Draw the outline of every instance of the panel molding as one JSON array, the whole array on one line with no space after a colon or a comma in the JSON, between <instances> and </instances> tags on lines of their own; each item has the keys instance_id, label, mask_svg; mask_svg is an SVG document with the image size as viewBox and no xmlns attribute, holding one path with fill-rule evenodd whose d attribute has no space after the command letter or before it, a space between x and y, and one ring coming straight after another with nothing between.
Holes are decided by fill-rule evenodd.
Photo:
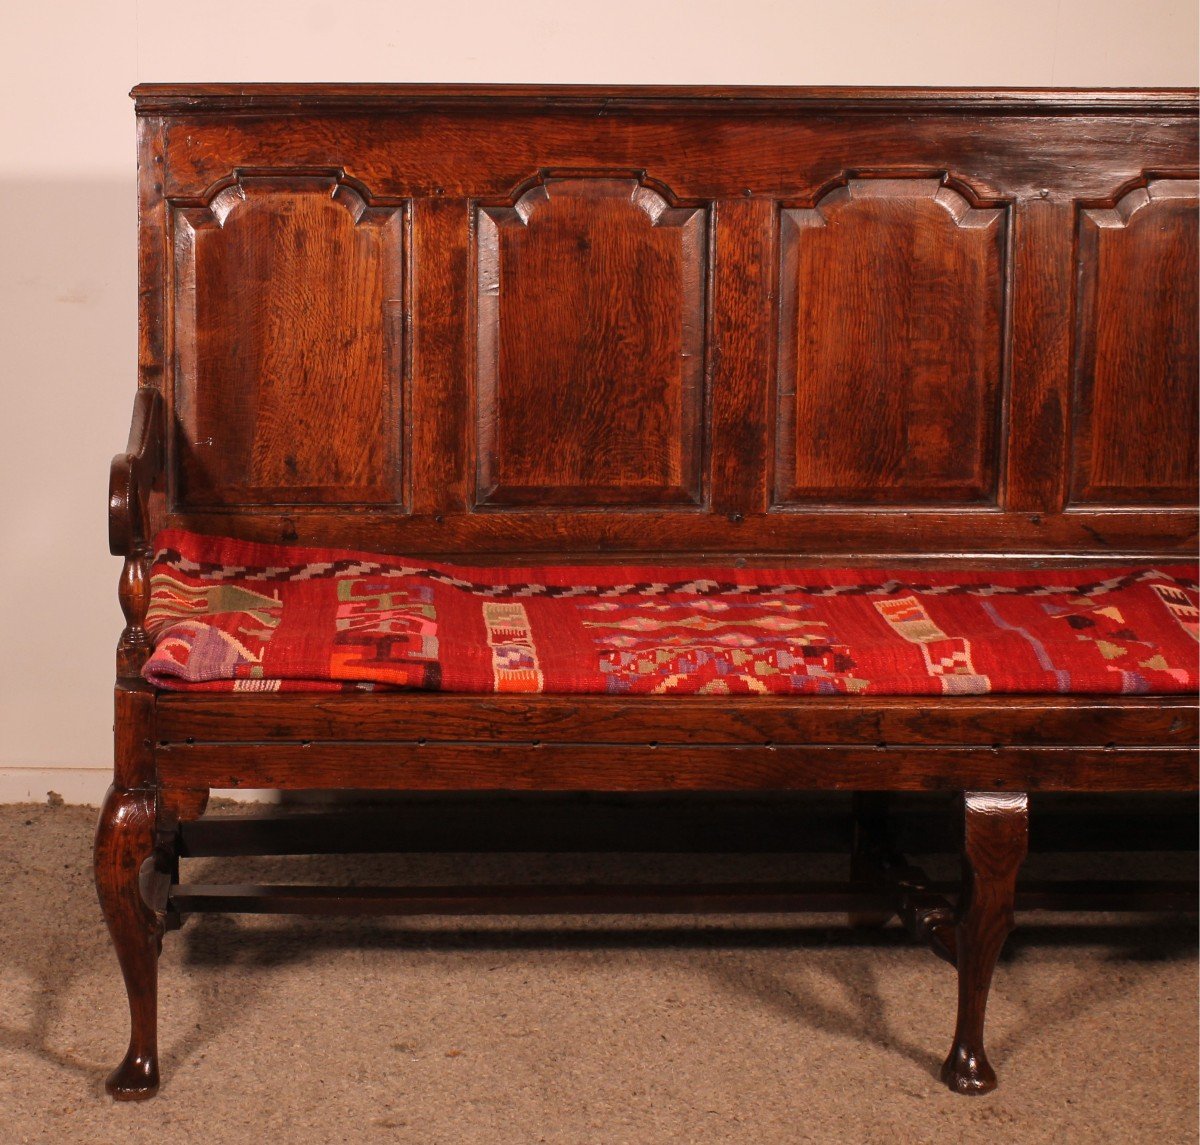
<instances>
[{"instance_id":1,"label":"panel molding","mask_svg":"<svg viewBox=\"0 0 1200 1145\"><path fill-rule=\"evenodd\" d=\"M776 367L774 493L772 511L813 510L861 505L880 512L936 509L955 505L995 508L998 504L1008 354L1009 201L983 201L967 184L947 174L847 174L824 186L810 206L782 206L780 210L779 342ZM912 206L913 229L939 216L921 212L923 202L939 207L953 237L938 266L928 242L910 249L860 241L858 250L835 250L838 239L854 238L851 226L839 223L856 211L865 211L863 225L887 228L887 211ZM835 426L821 422L822 394L837 408L853 408L855 403L877 438L873 453L870 442L829 440L829 431L847 434L863 425L844 420ZM908 298L888 297L881 303L872 294L876 281L884 282L884 293L906 288L942 298L942 306L908 307ZM962 363L946 355L957 332L959 357L967 359L963 371L981 400L952 400ZM825 242L826 266L808 267L806 245L819 237ZM878 361L877 347L893 348L892 374ZM897 380L908 387L902 399L885 408ZM965 292L968 273L975 273L978 296L973 300ZM866 378L858 394L848 392L845 377ZM802 424L802 397L809 382L809 419ZM930 327L916 328L908 315L915 311ZM956 414L959 424L939 423L938 416ZM936 361L922 360L921 349L941 355ZM821 317L837 330L817 329ZM854 341L855 323L862 324L861 337Z\"/></svg>"},{"instance_id":2,"label":"panel molding","mask_svg":"<svg viewBox=\"0 0 1200 1145\"><path fill-rule=\"evenodd\" d=\"M810 207L784 206L782 211L799 225L826 226L831 211L851 200L890 199L930 199L945 210L951 219L960 227L987 229L1004 216L1007 205L981 204L966 183L943 176L882 174L878 175L842 175L823 187Z\"/></svg>"},{"instance_id":3,"label":"panel molding","mask_svg":"<svg viewBox=\"0 0 1200 1145\"><path fill-rule=\"evenodd\" d=\"M1196 513L1183 507L1084 503L1069 508L1080 210L1101 214L1152 177L1195 177L1197 104L1194 93L979 95L897 93L864 101L855 93L697 93L572 95L533 89L500 100L416 90L361 108L362 90L350 88L320 109L298 88L286 113L262 94L229 91L212 115L207 94L182 96L139 121L139 369L170 401L175 380L176 291L173 244L179 211L205 206L233 174L339 175L372 208L412 203L404 229L407 321L402 503L353 510L296 492L274 504L151 504L156 524L254 538L397 552L474 563L523 559L626 560L629 553L673 561L678 554L788 560L819 553L843 560L981 554L998 563L1048 557L1115 562L1134 557L1186 559L1196 544ZM701 500L631 505L560 504L477 507L477 227L480 206L509 207L548 176L569 174L620 174L655 188L672 207L706 207L708 250ZM825 194L852 179L940 179L975 209L1005 208L1010 258L1006 320L1011 327L998 502L946 503L922 491L903 500L775 504L781 210L819 208L828 218L801 237L819 242L837 235L838 217ZM920 212L919 234L935 247L974 249L984 230L957 226L942 203L905 200L893 204L902 221ZM1140 205L1121 228L1085 225L1124 254L1143 225L1153 231L1173 213L1161 202ZM851 200L851 246L864 252L889 240L876 224L860 227L874 201ZM314 220L313 243L349 234L350 214L341 206ZM625 221L661 236L640 209ZM953 316L966 309L939 294L934 305ZM540 211L523 233L542 234ZM203 232L220 246L229 229ZM243 202L226 219L235 232Z\"/></svg>"},{"instance_id":4,"label":"panel molding","mask_svg":"<svg viewBox=\"0 0 1200 1145\"><path fill-rule=\"evenodd\" d=\"M1147 180L1125 190L1115 202L1107 206L1084 206L1080 208L1081 216L1101 228L1126 228L1139 212L1157 202L1173 200L1188 200L1200 197L1200 181L1194 178L1166 176Z\"/></svg>"},{"instance_id":5,"label":"panel molding","mask_svg":"<svg viewBox=\"0 0 1200 1145\"><path fill-rule=\"evenodd\" d=\"M366 186L337 167L234 168L199 195L168 200L174 251L172 284L174 380L168 390L174 433L170 435L168 496L173 510L231 512L278 504L302 510L324 506L405 508L407 350L405 325L409 201L376 202ZM305 203L336 203L345 214L349 246L327 243L328 233L308 234L311 218L291 226L291 215ZM277 199L268 236L234 237L242 215ZM337 410L348 394L354 401L355 432L364 440L332 442ZM241 436L215 406L201 411L198 402L201 389L207 402L228 402L225 413L244 404L253 427ZM226 304L222 323L200 318L200 306L219 307L236 293L238 305ZM227 272L226 295L212 286L223 258L242 261ZM197 287L197 260L210 258L206 301ZM206 462L209 450L225 468L212 474ZM310 389L295 382L308 371L318 380ZM362 430L363 420L381 431L373 441ZM242 385L235 371L251 372L253 385ZM264 388L273 416L264 417ZM262 439L264 429L273 430L275 440Z\"/></svg>"},{"instance_id":6,"label":"panel molding","mask_svg":"<svg viewBox=\"0 0 1200 1145\"><path fill-rule=\"evenodd\" d=\"M1071 443L1067 510L1142 507L1149 509L1194 505L1197 496L1196 295L1197 258L1196 205L1200 200L1200 181L1191 176L1145 174L1131 186L1126 184L1106 203L1077 203L1075 346L1072 369ZM1094 472L1094 438L1100 434L1107 440L1101 455L1108 472ZM1154 272L1169 276L1174 288L1164 294L1153 281ZM1165 211L1169 215L1155 229L1154 216ZM1154 246L1174 238L1175 249ZM1191 271L1178 264L1191 257ZM1121 257L1130 265L1122 275Z\"/></svg>"},{"instance_id":7,"label":"panel molding","mask_svg":"<svg viewBox=\"0 0 1200 1145\"><path fill-rule=\"evenodd\" d=\"M518 186L509 205L476 204L476 507L483 509L545 505L580 508L697 507L704 502L705 395L709 213L704 204L678 204L670 190L640 171L544 171ZM572 267L597 257L608 261L604 275L589 266L572 275ZM642 229L674 233L671 241L643 242ZM590 322L606 331L609 340L600 347ZM564 380L578 392L553 391Z\"/></svg>"}]
</instances>

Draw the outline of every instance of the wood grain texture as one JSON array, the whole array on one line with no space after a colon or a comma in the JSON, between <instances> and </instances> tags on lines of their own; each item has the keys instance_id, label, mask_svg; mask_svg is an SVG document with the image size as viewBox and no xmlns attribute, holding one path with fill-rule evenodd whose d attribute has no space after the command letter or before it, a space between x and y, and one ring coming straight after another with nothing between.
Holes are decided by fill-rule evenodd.
<instances>
[{"instance_id":1,"label":"wood grain texture","mask_svg":"<svg viewBox=\"0 0 1200 1145\"><path fill-rule=\"evenodd\" d=\"M156 692L139 679L133 680L119 678L114 691L114 781L118 787L130 790L152 789L156 780L154 749L156 705ZM118 674L122 670L118 659Z\"/></svg>"},{"instance_id":2,"label":"wood grain texture","mask_svg":"<svg viewBox=\"0 0 1200 1145\"><path fill-rule=\"evenodd\" d=\"M138 168L138 232L137 247L139 292L138 315L138 383L140 387L153 386L164 392L169 388L167 367L166 338L170 327L166 286L168 265L167 220L168 209L164 192L165 170L165 128L163 118L156 116L138 116L137 127Z\"/></svg>"},{"instance_id":3,"label":"wood grain texture","mask_svg":"<svg viewBox=\"0 0 1200 1145\"><path fill-rule=\"evenodd\" d=\"M1033 520L1059 521L1066 501L1068 433L1071 400L1070 395L1074 238L1074 205L1069 197L1054 196L1048 187L1036 194L1015 203L1010 306L1010 366L1005 411L1006 431L1002 502L1009 514L1028 513ZM1105 527L1099 522L1088 522L1086 528ZM1159 519L1154 524L1159 530L1165 522Z\"/></svg>"},{"instance_id":4,"label":"wood grain texture","mask_svg":"<svg viewBox=\"0 0 1200 1145\"><path fill-rule=\"evenodd\" d=\"M164 405L160 391L152 386L142 386L137 390L126 451L113 457L110 469L109 492L109 551L125 558L118 585L118 598L126 623L117 643L117 673L119 679L139 680L141 669L150 651L150 638L144 626L150 599L149 576L153 530L150 502L153 491L164 484L165 430Z\"/></svg>"},{"instance_id":5,"label":"wood grain texture","mask_svg":"<svg viewBox=\"0 0 1200 1145\"><path fill-rule=\"evenodd\" d=\"M165 785L192 788L346 788L425 791L509 790L518 791L674 791L861 790L930 791L985 787L992 790L1192 791L1197 789L1197 751L1190 747L1088 748L1052 747L972 748L921 746L876 747L820 744L696 744L633 748L627 744L588 742L574 744L494 741L482 743L317 741L301 743L276 740L262 743L207 743L158 745L155 754L158 773Z\"/></svg>"},{"instance_id":6,"label":"wood grain texture","mask_svg":"<svg viewBox=\"0 0 1200 1145\"><path fill-rule=\"evenodd\" d=\"M1127 192L1110 208L1084 208L1079 217L1079 296L1076 356L1072 501L1076 503L1193 505L1197 497L1197 386L1198 234L1198 182L1194 179L1157 179Z\"/></svg>"},{"instance_id":7,"label":"wood grain texture","mask_svg":"<svg viewBox=\"0 0 1200 1145\"><path fill-rule=\"evenodd\" d=\"M944 745L1194 745L1200 732L1200 709L1194 697L1075 697L997 696L975 697L725 697L716 705L707 697L526 696L384 693L370 695L161 693L155 710L158 741L180 743L218 738L224 742L277 740L371 742L420 738L428 743L500 740L550 743L600 742L637 745L834 743Z\"/></svg>"},{"instance_id":8,"label":"wood grain texture","mask_svg":"<svg viewBox=\"0 0 1200 1145\"><path fill-rule=\"evenodd\" d=\"M141 669L150 652L151 642L144 626L150 600L149 576L153 527L150 501L154 490L165 485L165 413L161 392L152 385L143 385L137 390L126 451L113 457L110 469L109 492L109 549L112 554L123 556L124 561L118 584L118 598L126 623L118 641L116 655L118 679L139 680Z\"/></svg>"},{"instance_id":9,"label":"wood grain texture","mask_svg":"<svg viewBox=\"0 0 1200 1145\"><path fill-rule=\"evenodd\" d=\"M476 287L472 280L472 210L467 200L436 198L413 202L412 245L413 311L411 325L412 357L411 447L409 465L413 517L438 536L448 515L464 516L472 505L475 495L472 377L471 315Z\"/></svg>"},{"instance_id":10,"label":"wood grain texture","mask_svg":"<svg viewBox=\"0 0 1200 1145\"><path fill-rule=\"evenodd\" d=\"M1022 198L1049 192L1103 200L1147 171L1185 170L1196 162L1195 99L1181 94L1164 105L1094 113L1069 104L1059 113L1048 103L1036 115L996 114L926 99L919 113L886 105L830 113L801 106L764 117L733 99L719 107L701 100L684 115L676 106L642 111L614 106L599 115L592 109L516 100L491 108L469 105L411 106L398 113L348 114L329 107L284 114L212 115L182 111L165 121L166 194L198 195L228 174L230 162L249 167L322 166L335 155L377 196L469 197L504 203L541 170L648 171L681 200L702 201L753 195L804 204L847 175L864 170L875 176L953 171L983 194Z\"/></svg>"},{"instance_id":11,"label":"wood grain texture","mask_svg":"<svg viewBox=\"0 0 1200 1145\"><path fill-rule=\"evenodd\" d=\"M142 94L143 377L187 398L186 337L175 352L160 326L187 327L188 299L155 254L175 243L169 214L195 211L238 171L343 172L401 232L411 219L412 245L393 252L408 269L412 375L381 429L366 401L353 415L371 426L361 444L333 424L328 472L308 487L286 464L323 471L326 459L255 444L234 419L209 489L156 514L156 523L248 537L472 559L542 553L575 560L603 554L992 555L1001 560L1064 553L1110 557L1193 552L1197 517L1177 493L1131 502L1127 491L1068 503L1074 255L1079 212L1108 209L1149 171L1191 176L1197 161L1195 98L1189 93L885 92L373 87L339 88L147 88ZM844 234L864 273L886 290L862 290L846 314L822 303L795 332L819 344L833 398L860 384L854 415L869 433L856 454L848 428L784 420L794 440L777 440L780 325L781 226L820 202L845 225L804 228L805 239ZM625 178L693 216L683 226L658 226L605 184ZM173 410L174 470L201 467L208 432L184 432L186 400ZM808 471L802 498L772 512L779 460L798 453ZM479 297L490 244L497 258L520 258L506 289ZM212 380L238 396L205 396L216 421L268 383ZM914 322L908 299L893 294L911 273L945 337ZM842 347L842 334L872 327L893 339L880 359ZM282 436L254 414L255 433L277 442L313 410L288 399ZM849 182L884 192L836 211L828 195ZM318 200L294 188L261 205L259 231L288 204ZM502 213L539 188L552 190L523 225ZM1108 244L1111 283L1145 242ZM699 274L703 284L701 328L679 326ZM599 273L596 257L624 266L638 253L652 270L634 275ZM1183 418L1171 425L1163 457L1187 460ZM588 329L614 332L605 356L585 349ZM957 226L936 195L975 222L1003 212L989 227ZM699 268L683 257L684 237L700 227ZM314 242L346 225L314 213ZM668 322L630 323L632 299ZM949 173L954 187L913 194ZM314 271L296 270L302 290L315 290ZM700 335L701 354L685 358L681 345Z\"/></svg>"},{"instance_id":12,"label":"wood grain texture","mask_svg":"<svg viewBox=\"0 0 1200 1145\"><path fill-rule=\"evenodd\" d=\"M841 565L866 562L876 566L918 559L952 561L964 557L1004 564L1070 557L1120 563L1132 559L1191 559L1197 548L1197 515L1193 509L1092 509L1057 514L1001 512L991 508L938 510L904 507L864 510L819 507L764 513L734 510L719 515L668 508L603 512L585 509L540 510L536 507L482 512L433 512L417 517L359 510L336 513L313 506L290 506L237 513L186 511L167 516L166 522L200 532L254 540L344 547L487 564L553 559L563 563L588 563L636 555L655 563L711 561L715 556L755 564L763 557Z\"/></svg>"},{"instance_id":13,"label":"wood grain texture","mask_svg":"<svg viewBox=\"0 0 1200 1145\"><path fill-rule=\"evenodd\" d=\"M813 207L782 211L780 305L775 504L870 502L917 505L995 501L1004 337L1006 218L1003 207L976 207L942 179L855 179L826 193Z\"/></svg>"},{"instance_id":14,"label":"wood grain texture","mask_svg":"<svg viewBox=\"0 0 1200 1145\"><path fill-rule=\"evenodd\" d=\"M153 791L125 789L115 785L110 788L99 817L94 846L94 870L97 893L127 989L131 1031L126 1055L105 1082L106 1091L116 1100L142 1100L153 1096L159 1085L157 1037L157 961L161 930L157 918L142 900L139 888L139 875L143 861L150 856L154 843L155 802Z\"/></svg>"},{"instance_id":15,"label":"wood grain texture","mask_svg":"<svg viewBox=\"0 0 1200 1145\"><path fill-rule=\"evenodd\" d=\"M998 1082L985 1050L983 1036L986 1004L994 970L1005 940L1013 928L1017 874L1028 848L1028 799L1024 793L968 791L964 793L963 895L958 905L954 935L959 991L958 1015L953 1044L941 1071L941 1078L954 1092L976 1095L992 1091Z\"/></svg>"},{"instance_id":16,"label":"wood grain texture","mask_svg":"<svg viewBox=\"0 0 1200 1145\"><path fill-rule=\"evenodd\" d=\"M109 498L109 550L113 555L132 556L152 540L152 523L149 508L150 495L163 482L165 450L165 413L161 392L153 386L141 386L136 393L126 449L114 457L110 469Z\"/></svg>"},{"instance_id":17,"label":"wood grain texture","mask_svg":"<svg viewBox=\"0 0 1200 1145\"><path fill-rule=\"evenodd\" d=\"M477 221L478 317L477 422L479 505L643 505L659 502L695 504L701 500L707 215L701 208L671 207L663 192L633 177L597 175L546 179L525 191L511 207L481 207Z\"/></svg>"},{"instance_id":18,"label":"wood grain texture","mask_svg":"<svg viewBox=\"0 0 1200 1145\"><path fill-rule=\"evenodd\" d=\"M1187 111L1195 106L1194 88L1113 88L1096 90L1024 87L948 87L640 85L487 84L408 84L359 82L338 84L254 83L142 83L131 90L139 116L187 112L220 116L265 112L298 114L317 108L352 109L358 112L407 110L435 106L499 110L515 107L574 107L593 113L612 109L672 111L676 114L720 109L758 115L766 111L889 109L895 111L953 108L1000 115L1022 115L1052 111L1127 114L1149 108Z\"/></svg>"},{"instance_id":19,"label":"wood grain texture","mask_svg":"<svg viewBox=\"0 0 1200 1145\"><path fill-rule=\"evenodd\" d=\"M742 527L747 518L761 518L769 503L768 459L774 432L771 414L773 367L777 336L778 208L769 198L745 197L723 200L715 205L713 261L711 280L712 316L710 361L710 433L709 456L710 501L712 514L722 516L734 544L745 543Z\"/></svg>"},{"instance_id":20,"label":"wood grain texture","mask_svg":"<svg viewBox=\"0 0 1200 1145\"><path fill-rule=\"evenodd\" d=\"M350 503L395 505L400 492L403 354L402 336L404 213L402 207L371 207L368 192L332 171L239 173L201 206L175 208L176 332L174 500L183 507Z\"/></svg>"}]
</instances>

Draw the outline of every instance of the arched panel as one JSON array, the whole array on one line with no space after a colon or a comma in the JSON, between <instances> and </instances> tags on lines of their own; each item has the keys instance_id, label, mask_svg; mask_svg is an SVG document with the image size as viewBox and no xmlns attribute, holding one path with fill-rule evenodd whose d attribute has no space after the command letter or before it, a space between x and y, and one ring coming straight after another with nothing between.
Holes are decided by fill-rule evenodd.
<instances>
[{"instance_id":1,"label":"arched panel","mask_svg":"<svg viewBox=\"0 0 1200 1145\"><path fill-rule=\"evenodd\" d=\"M370 206L365 193L333 171L241 174L202 206L175 209L175 389L174 498L185 508L290 504L395 504L401 500L402 380L403 208Z\"/></svg>"},{"instance_id":2,"label":"arched panel","mask_svg":"<svg viewBox=\"0 0 1200 1145\"><path fill-rule=\"evenodd\" d=\"M701 208L672 208L662 194L632 177L581 176L548 179L525 192L512 207L478 209L477 435L478 505L634 506L702 501L706 211Z\"/></svg>"},{"instance_id":3,"label":"arched panel","mask_svg":"<svg viewBox=\"0 0 1200 1145\"><path fill-rule=\"evenodd\" d=\"M1194 505L1197 494L1198 247L1197 180L1160 179L1128 192L1111 208L1085 209L1079 214L1079 266L1071 500L1077 503Z\"/></svg>"},{"instance_id":4,"label":"arched panel","mask_svg":"<svg viewBox=\"0 0 1200 1145\"><path fill-rule=\"evenodd\" d=\"M874 503L909 505L992 502L995 498L1004 348L1006 210L976 207L938 178L853 179L826 194L812 209L784 209L781 220L781 319L778 367L775 504Z\"/></svg>"}]
</instances>

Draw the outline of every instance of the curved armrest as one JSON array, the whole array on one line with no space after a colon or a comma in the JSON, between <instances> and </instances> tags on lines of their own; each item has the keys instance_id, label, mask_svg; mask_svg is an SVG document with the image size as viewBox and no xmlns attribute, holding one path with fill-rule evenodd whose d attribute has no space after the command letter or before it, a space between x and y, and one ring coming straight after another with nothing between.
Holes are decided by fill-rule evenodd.
<instances>
[{"instance_id":1,"label":"curved armrest","mask_svg":"<svg viewBox=\"0 0 1200 1145\"><path fill-rule=\"evenodd\" d=\"M136 394L128 443L126 451L115 456L110 467L109 501L109 543L112 554L130 557L149 543L148 501L150 492L163 481L165 461L165 428L164 405L161 393L154 387L142 386Z\"/></svg>"}]
</instances>

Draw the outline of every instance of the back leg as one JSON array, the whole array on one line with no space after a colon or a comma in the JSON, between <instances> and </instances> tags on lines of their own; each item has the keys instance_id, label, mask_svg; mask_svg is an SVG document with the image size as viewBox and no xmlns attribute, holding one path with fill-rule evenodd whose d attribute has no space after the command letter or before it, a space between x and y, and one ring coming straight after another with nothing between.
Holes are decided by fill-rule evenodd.
<instances>
[{"instance_id":1,"label":"back leg","mask_svg":"<svg viewBox=\"0 0 1200 1145\"><path fill-rule=\"evenodd\" d=\"M889 833L887 816L889 797L887 792L855 792L853 796L853 830L850 877L853 885L865 890L881 890L888 886L886 875L889 864L893 859L891 838ZM856 928L881 928L892 918L892 912L857 910L848 915L849 925Z\"/></svg>"}]
</instances>

